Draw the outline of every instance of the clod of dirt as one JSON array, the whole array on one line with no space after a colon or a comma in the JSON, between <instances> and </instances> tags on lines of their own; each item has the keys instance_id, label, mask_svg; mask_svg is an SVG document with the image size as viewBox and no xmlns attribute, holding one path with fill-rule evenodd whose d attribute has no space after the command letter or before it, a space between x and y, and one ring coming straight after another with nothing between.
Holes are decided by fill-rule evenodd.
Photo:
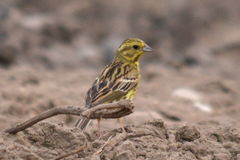
<instances>
[{"instance_id":1,"label":"clod of dirt","mask_svg":"<svg viewBox=\"0 0 240 160\"><path fill-rule=\"evenodd\" d=\"M119 132L112 138L110 140L104 148L99 156L104 159L115 159L119 160L128 159L145 159L153 156L155 151L160 149L163 141L165 143L168 137L167 132L167 130L162 120L153 120L155 121L148 122L142 125L138 126L129 126L125 127L126 132L120 133ZM113 135L116 130L111 132Z\"/></svg>"},{"instance_id":2,"label":"clod of dirt","mask_svg":"<svg viewBox=\"0 0 240 160\"><path fill-rule=\"evenodd\" d=\"M64 127L60 125L55 125L47 122L43 122L26 130L15 135L10 135L1 133L0 144L0 159L34 159L38 160L45 159L51 159L55 158L61 154L64 154L76 149L83 145L86 141L86 140L82 133L78 130L74 130L64 129Z\"/></svg>"},{"instance_id":3,"label":"clod of dirt","mask_svg":"<svg viewBox=\"0 0 240 160\"><path fill-rule=\"evenodd\" d=\"M3 46L1 47L0 48L0 65L5 66L3 67L7 67L15 63L16 58L17 54L17 49L11 46Z\"/></svg>"},{"instance_id":4,"label":"clod of dirt","mask_svg":"<svg viewBox=\"0 0 240 160\"><path fill-rule=\"evenodd\" d=\"M187 141L189 141L190 142L200 138L200 132L195 128L197 127L189 126L183 126L185 127L181 127L181 128L177 130L175 137L176 135L176 141L182 142Z\"/></svg>"}]
</instances>

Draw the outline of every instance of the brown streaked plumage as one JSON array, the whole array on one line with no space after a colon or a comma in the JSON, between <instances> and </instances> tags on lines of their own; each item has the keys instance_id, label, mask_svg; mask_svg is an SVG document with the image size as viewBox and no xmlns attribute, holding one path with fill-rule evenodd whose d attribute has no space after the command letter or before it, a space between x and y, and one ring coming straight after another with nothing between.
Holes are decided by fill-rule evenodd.
<instances>
[{"instance_id":1,"label":"brown streaked plumage","mask_svg":"<svg viewBox=\"0 0 240 160\"><path fill-rule=\"evenodd\" d=\"M92 87L88 90L86 98L85 105L88 108L90 108L103 103L110 103L114 101L118 101L124 99L131 99L135 96L136 90L140 77L139 60L142 55L147 51L151 51L151 48L143 41L139 39L135 38L129 38L122 43L118 49L116 56L111 64L107 65L101 73L96 79L92 85ZM82 129L86 128L89 123L89 119L85 118L81 118L76 124L76 126Z\"/></svg>"}]
</instances>

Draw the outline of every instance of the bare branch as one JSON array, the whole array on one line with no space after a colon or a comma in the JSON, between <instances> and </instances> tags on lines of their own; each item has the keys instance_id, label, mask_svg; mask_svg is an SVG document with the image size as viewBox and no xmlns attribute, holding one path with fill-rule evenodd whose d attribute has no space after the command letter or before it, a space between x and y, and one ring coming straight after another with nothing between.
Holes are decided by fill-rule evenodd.
<instances>
[{"instance_id":1,"label":"bare branch","mask_svg":"<svg viewBox=\"0 0 240 160\"><path fill-rule=\"evenodd\" d=\"M39 122L43 120L60 114L65 114L74 115L81 116L79 115L86 117L90 119L94 119L105 118L103 119L119 118L128 115L132 113L134 108L133 104L128 100L123 100L125 101L121 101L113 103L105 104L101 104L92 108L89 109L82 107L81 108L72 106L64 107L59 107L53 108L42 113L22 123L21 123L14 127L5 130L3 131L11 134L15 134L20 131L24 130Z\"/></svg>"},{"instance_id":2,"label":"bare branch","mask_svg":"<svg viewBox=\"0 0 240 160\"><path fill-rule=\"evenodd\" d=\"M81 115L86 117L90 119L97 119L101 118L108 119L119 118L128 115L132 113L134 108L133 103L129 100L123 100L118 102L106 104L102 104L89 109L85 110Z\"/></svg>"}]
</instances>

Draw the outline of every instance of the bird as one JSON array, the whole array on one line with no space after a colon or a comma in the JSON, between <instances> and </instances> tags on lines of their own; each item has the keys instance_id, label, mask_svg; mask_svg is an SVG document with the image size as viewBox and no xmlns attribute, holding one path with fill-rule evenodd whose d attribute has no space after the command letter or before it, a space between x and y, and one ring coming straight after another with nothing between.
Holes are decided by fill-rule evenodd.
<instances>
[{"instance_id":1,"label":"bird","mask_svg":"<svg viewBox=\"0 0 240 160\"><path fill-rule=\"evenodd\" d=\"M144 53L152 51L152 48L142 40L138 38L129 38L124 40L121 45L117 48L116 54L112 62L104 68L98 77L96 78L91 87L87 92L85 100L85 108L91 108L100 104L110 103L122 100L131 100L135 97L137 88L141 77L140 72L140 66L139 62ZM90 123L90 119L84 117L80 117L75 126L81 129L81 130L85 130ZM101 135L100 124L100 119L98 119L98 128L99 136Z\"/></svg>"}]
</instances>

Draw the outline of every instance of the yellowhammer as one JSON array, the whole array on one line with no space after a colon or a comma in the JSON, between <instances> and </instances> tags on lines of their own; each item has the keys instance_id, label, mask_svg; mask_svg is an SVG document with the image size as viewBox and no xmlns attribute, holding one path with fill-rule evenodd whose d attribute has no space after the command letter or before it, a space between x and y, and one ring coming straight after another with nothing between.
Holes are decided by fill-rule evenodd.
<instances>
[{"instance_id":1,"label":"yellowhammer","mask_svg":"<svg viewBox=\"0 0 240 160\"><path fill-rule=\"evenodd\" d=\"M138 85L140 77L139 61L144 52L152 51L152 48L146 44L143 40L136 38L129 38L123 42L117 50L116 56L111 64L107 65L100 75L96 79L93 84L91 88L88 90L85 102L85 107L90 108L100 104L106 103L110 103L116 101L127 99L132 100L136 93L136 89ZM83 130L89 125L90 119L84 118L86 117L81 117L75 125ZM100 133L100 120L98 120L99 135Z\"/></svg>"}]
</instances>

